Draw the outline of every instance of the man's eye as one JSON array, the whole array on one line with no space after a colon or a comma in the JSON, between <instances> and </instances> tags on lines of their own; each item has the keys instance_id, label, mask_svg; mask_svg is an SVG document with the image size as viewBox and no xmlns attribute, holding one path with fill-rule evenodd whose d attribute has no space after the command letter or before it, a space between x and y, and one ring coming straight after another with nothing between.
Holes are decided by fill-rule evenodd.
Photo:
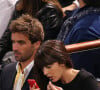
<instances>
[{"instance_id":1,"label":"man's eye","mask_svg":"<svg viewBox=\"0 0 100 90\"><path fill-rule=\"evenodd\" d=\"M17 42L20 44L25 44L25 42L21 41Z\"/></svg>"}]
</instances>

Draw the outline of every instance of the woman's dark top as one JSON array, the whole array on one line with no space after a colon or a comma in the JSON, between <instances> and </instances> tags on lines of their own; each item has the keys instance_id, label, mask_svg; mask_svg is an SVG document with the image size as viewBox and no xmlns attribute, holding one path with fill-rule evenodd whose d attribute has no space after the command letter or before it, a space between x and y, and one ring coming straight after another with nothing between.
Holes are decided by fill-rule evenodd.
<instances>
[{"instance_id":1,"label":"woman's dark top","mask_svg":"<svg viewBox=\"0 0 100 90\"><path fill-rule=\"evenodd\" d=\"M59 82L55 83L56 85L62 87L63 89L64 90L100 90L97 84L97 82L92 74L88 72L83 69L81 70L80 71L77 75L74 80L73 79L70 83L66 84L62 84L59 80ZM67 77L67 76L66 75L66 77Z\"/></svg>"},{"instance_id":2,"label":"woman's dark top","mask_svg":"<svg viewBox=\"0 0 100 90\"><path fill-rule=\"evenodd\" d=\"M49 4L45 3L42 8L41 8L37 14L37 16L36 16L40 21L43 25L44 28L45 38L44 37L45 40L56 39L59 32L62 24L63 22L63 14L61 10L57 7L51 4Z\"/></svg>"}]
</instances>

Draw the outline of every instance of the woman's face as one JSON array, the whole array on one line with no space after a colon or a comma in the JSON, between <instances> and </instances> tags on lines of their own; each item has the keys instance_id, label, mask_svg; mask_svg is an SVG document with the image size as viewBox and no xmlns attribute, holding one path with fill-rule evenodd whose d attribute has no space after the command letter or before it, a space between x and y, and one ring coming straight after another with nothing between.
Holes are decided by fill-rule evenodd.
<instances>
[{"instance_id":1,"label":"woman's face","mask_svg":"<svg viewBox=\"0 0 100 90\"><path fill-rule=\"evenodd\" d=\"M43 72L45 76L46 75L52 82L56 82L61 79L61 78L63 74L63 69L64 71L63 66L65 65L61 64L60 64L56 62L43 68Z\"/></svg>"}]
</instances>

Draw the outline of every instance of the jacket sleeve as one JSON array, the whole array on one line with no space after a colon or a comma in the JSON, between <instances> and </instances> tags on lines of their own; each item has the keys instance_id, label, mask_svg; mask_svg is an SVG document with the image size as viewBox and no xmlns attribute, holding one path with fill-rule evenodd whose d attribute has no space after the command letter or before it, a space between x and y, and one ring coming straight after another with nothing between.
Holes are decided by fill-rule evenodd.
<instances>
[{"instance_id":1,"label":"jacket sleeve","mask_svg":"<svg viewBox=\"0 0 100 90\"><path fill-rule=\"evenodd\" d=\"M41 22L43 25L45 33L45 39L55 39L56 38L58 34L63 21L63 14L61 10L55 6L51 4L45 4L45 6L41 8L37 15L37 17Z\"/></svg>"}]
</instances>

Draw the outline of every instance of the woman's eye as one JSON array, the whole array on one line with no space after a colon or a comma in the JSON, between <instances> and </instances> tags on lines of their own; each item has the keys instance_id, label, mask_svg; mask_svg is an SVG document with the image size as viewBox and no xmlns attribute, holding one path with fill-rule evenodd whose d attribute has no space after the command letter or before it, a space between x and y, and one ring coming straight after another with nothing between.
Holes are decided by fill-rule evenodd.
<instances>
[{"instance_id":1,"label":"woman's eye","mask_svg":"<svg viewBox=\"0 0 100 90\"><path fill-rule=\"evenodd\" d=\"M46 66L46 68L51 68L51 65L47 65L49 66Z\"/></svg>"}]
</instances>

